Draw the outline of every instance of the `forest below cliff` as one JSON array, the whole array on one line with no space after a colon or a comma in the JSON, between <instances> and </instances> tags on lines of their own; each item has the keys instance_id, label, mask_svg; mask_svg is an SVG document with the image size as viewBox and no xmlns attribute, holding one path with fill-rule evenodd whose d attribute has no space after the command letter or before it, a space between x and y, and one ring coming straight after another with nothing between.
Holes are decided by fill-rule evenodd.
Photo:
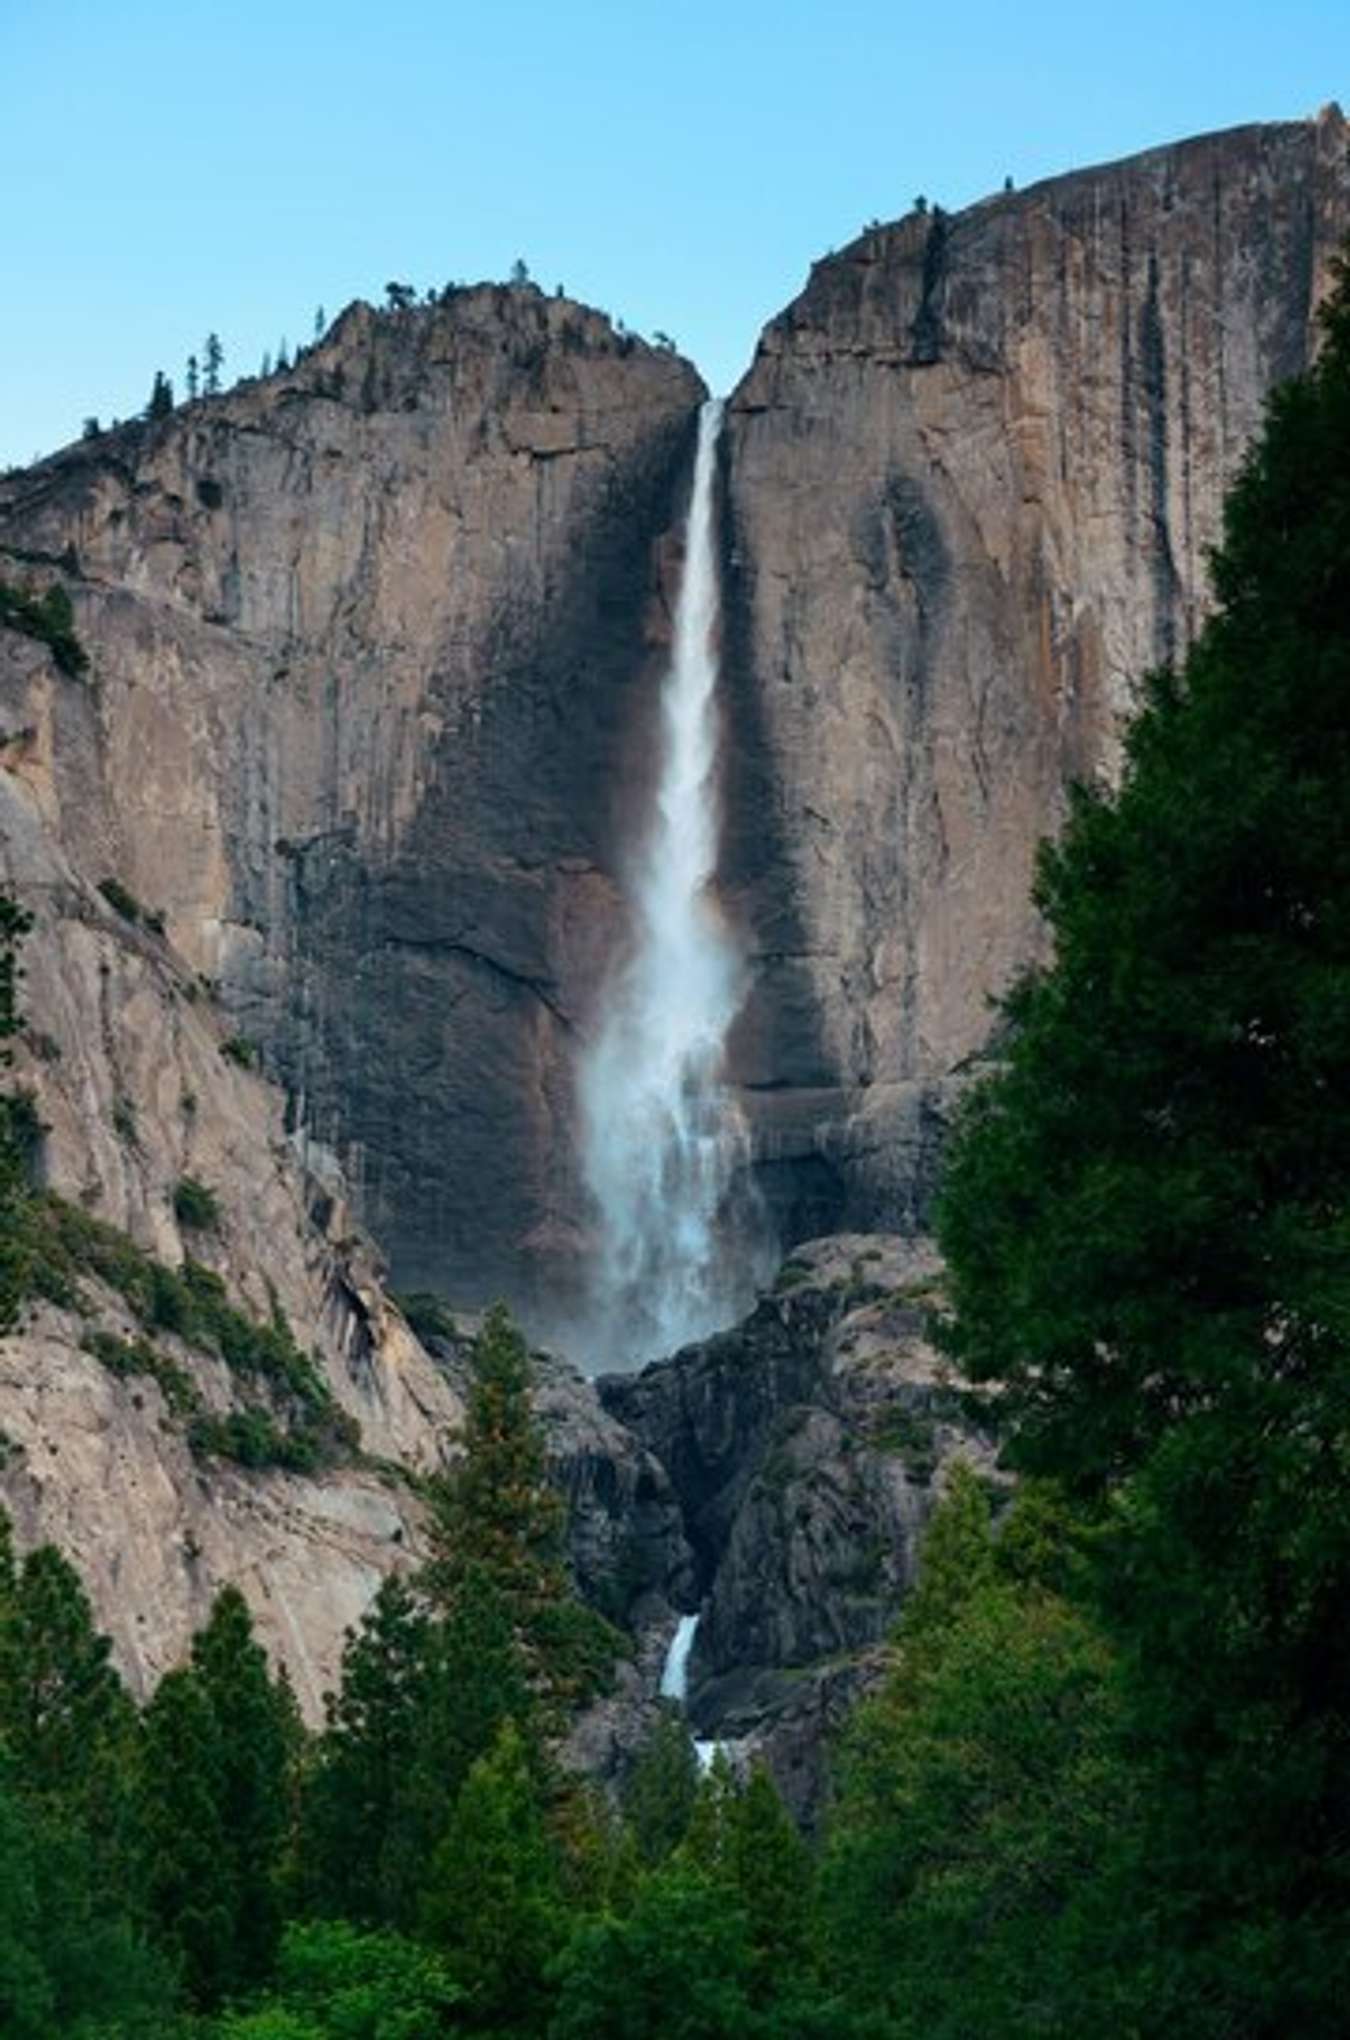
<instances>
[{"instance_id":1,"label":"forest below cliff","mask_svg":"<svg viewBox=\"0 0 1350 2040\"><path fill-rule=\"evenodd\" d=\"M1144 681L1118 792L1079 791L1065 832L1041 857L1037 894L1054 953L1009 999L1000 1061L968 1098L948 1156L939 1227L950 1275L937 1329L953 1364L992 1410L1018 1488L1001 1508L973 1475L950 1477L878 1691L857 1710L835 1751L833 1800L819 1836L799 1837L762 1772L699 1771L679 1718L659 1727L614 1809L558 1764L560 1726L608 1678L625 1638L572 1594L519 1337L495 1314L477 1342L462 1459L427 1487L432 1557L413 1578L386 1585L350 1643L323 1733L308 1734L228 1588L184 1664L137 1710L122 1688L72 1568L50 1547L0 1561L0 2024L8 2036L214 2035L223 2040L414 2040L429 2034L763 2036L1165 2035L1174 2040L1340 2035L1350 1986L1350 917L1350 281L1342 271L1315 369L1280 390L1228 504L1211 617L1185 661ZM23 1096L10 1096L0 1152L1 1302L20 1314L42 1259ZM5 906L0 1031L17 1027L23 909Z\"/></svg>"}]
</instances>

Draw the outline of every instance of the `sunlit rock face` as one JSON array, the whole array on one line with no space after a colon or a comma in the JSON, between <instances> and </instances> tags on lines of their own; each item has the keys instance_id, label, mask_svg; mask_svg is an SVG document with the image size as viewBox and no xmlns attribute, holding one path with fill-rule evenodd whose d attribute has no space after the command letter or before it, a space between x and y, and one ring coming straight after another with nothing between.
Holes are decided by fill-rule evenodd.
<instances>
[{"instance_id":1,"label":"sunlit rock face","mask_svg":"<svg viewBox=\"0 0 1350 2040\"><path fill-rule=\"evenodd\" d=\"M616 331L603 316L528 288L481 287L434 306L383 314L355 305L291 371L182 408L164 423L110 433L0 484L0 545L60 564L92 662L99 722L93 750L55 759L73 812L76 771L100 780L107 820L100 860L154 910L185 959L215 982L233 1026L262 1044L266 1066L291 1092L291 1121L345 1161L363 1218L388 1245L401 1283L526 1301L578 1261L574 1048L619 921L611 855L649 747L644 680L660 669L668 627L659 537L679 520L703 386L687 363Z\"/></svg>"},{"instance_id":2,"label":"sunlit rock face","mask_svg":"<svg viewBox=\"0 0 1350 2040\"><path fill-rule=\"evenodd\" d=\"M1038 950L1028 893L1036 842L1061 821L1068 782L1114 771L1134 680L1187 646L1206 610L1206 554L1219 535L1222 502L1273 385L1308 364L1333 256L1350 229L1346 123L1334 107L1312 122L1241 128L995 197L953 217L930 212L870 231L814 268L804 293L765 330L754 364L728 404L724 681L730 705L726 880L758 961L734 1056L787 1238L846 1224L913 1224L931 1191L948 1079L990 1037L990 1000Z\"/></svg>"}]
</instances>

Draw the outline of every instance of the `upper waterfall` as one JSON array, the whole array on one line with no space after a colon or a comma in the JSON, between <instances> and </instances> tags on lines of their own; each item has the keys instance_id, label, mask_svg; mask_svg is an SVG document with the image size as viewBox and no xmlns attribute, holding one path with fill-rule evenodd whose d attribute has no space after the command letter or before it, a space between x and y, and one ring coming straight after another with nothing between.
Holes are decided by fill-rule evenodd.
<instances>
[{"instance_id":1,"label":"upper waterfall","mask_svg":"<svg viewBox=\"0 0 1350 2040\"><path fill-rule=\"evenodd\" d=\"M603 1000L603 1020L580 1071L585 1174L599 1220L590 1345L602 1361L634 1363L657 1356L732 1322L752 1302L757 1266L754 1201L740 1165L749 1159L745 1128L737 1101L723 1081L724 1042L745 991L743 959L711 893L719 846L716 768L719 593L713 509L722 403L712 399L702 406L670 665L662 686L660 753L654 808L628 872L635 938Z\"/></svg>"}]
</instances>

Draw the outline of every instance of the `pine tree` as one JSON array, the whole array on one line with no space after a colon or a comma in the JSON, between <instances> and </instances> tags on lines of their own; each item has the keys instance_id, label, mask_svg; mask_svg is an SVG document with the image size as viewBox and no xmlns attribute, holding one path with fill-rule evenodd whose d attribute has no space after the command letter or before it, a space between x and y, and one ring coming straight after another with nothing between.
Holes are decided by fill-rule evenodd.
<instances>
[{"instance_id":1,"label":"pine tree","mask_svg":"<svg viewBox=\"0 0 1350 2040\"><path fill-rule=\"evenodd\" d=\"M149 420L156 420L170 415L175 407L172 386L164 371L156 371L150 396L144 416Z\"/></svg>"},{"instance_id":2,"label":"pine tree","mask_svg":"<svg viewBox=\"0 0 1350 2040\"><path fill-rule=\"evenodd\" d=\"M221 371L224 359L224 351L218 335L213 332L207 335L203 350L204 370L203 390L205 395L219 394L221 385Z\"/></svg>"},{"instance_id":3,"label":"pine tree","mask_svg":"<svg viewBox=\"0 0 1350 2040\"><path fill-rule=\"evenodd\" d=\"M77 1573L52 1545L38 1547L17 1567L13 1559L8 1521L0 1516L0 1742L13 1760L25 1791L55 1810L95 1822L101 1843L111 1842L132 1725L131 1703L111 1662L109 1640L95 1630L90 1603Z\"/></svg>"},{"instance_id":4,"label":"pine tree","mask_svg":"<svg viewBox=\"0 0 1350 2040\"><path fill-rule=\"evenodd\" d=\"M560 1963L558 2008L549 2027L550 2040L700 2040L740 2040L767 2032L752 2004L753 1962L747 1918L725 1886L679 1854L642 1881L631 1909L625 1915L578 1922ZM783 2027L784 2039L804 2040L805 2028Z\"/></svg>"},{"instance_id":5,"label":"pine tree","mask_svg":"<svg viewBox=\"0 0 1350 2040\"><path fill-rule=\"evenodd\" d=\"M0 1760L0 2030L8 2040L52 2040L68 2035L167 2036L174 2027L175 1990L164 1964L147 1948L125 1910L126 1894L98 1889L86 1832L37 1805L17 1785L12 1764Z\"/></svg>"},{"instance_id":6,"label":"pine tree","mask_svg":"<svg viewBox=\"0 0 1350 2040\"><path fill-rule=\"evenodd\" d=\"M147 1911L156 1941L178 1964L192 2002L204 2009L214 2008L235 1985L234 1939L239 1909L235 1856L228 1842L219 1744L210 1704L199 1679L188 1668L166 1674L143 1712L139 1773L137 1836L142 1858L141 1877Z\"/></svg>"},{"instance_id":7,"label":"pine tree","mask_svg":"<svg viewBox=\"0 0 1350 2040\"><path fill-rule=\"evenodd\" d=\"M539 1779L539 1760L513 1723L503 1726L492 1749L474 1764L460 1793L449 1828L435 1858L423 1905L424 1929L429 1940L445 1954L452 1975L467 1989L475 2030L529 2033L540 2029L552 1998L550 1974L564 1938L561 1867L557 1848L549 1830Z\"/></svg>"},{"instance_id":8,"label":"pine tree","mask_svg":"<svg viewBox=\"0 0 1350 2040\"><path fill-rule=\"evenodd\" d=\"M205 1628L194 1639L191 1665L166 1676L144 1712L137 1801L147 1905L160 1943L182 1963L186 1983L195 2004L210 2009L228 1995L255 1987L271 1967L280 1930L279 1870L292 1804L290 1783L300 1731L289 1687L271 1678L242 1596L231 1586L218 1595Z\"/></svg>"},{"instance_id":9,"label":"pine tree","mask_svg":"<svg viewBox=\"0 0 1350 2040\"><path fill-rule=\"evenodd\" d=\"M1054 937L1054 959L1015 993L1005 1067L969 1104L948 1171L940 1228L953 1273L952 1350L969 1373L1001 1381L1021 1463L1060 1478L1102 1510L1101 1591L1136 1668L1137 1719L1159 1769L1155 1850L1177 1881L1170 1909L1209 1950L1204 1990L1221 1976L1226 2030L1323 2032L1350 1985L1339 1921L1350 1904L1350 1626L1350 1515L1345 1508L1345 1443L1350 1423L1350 283L1343 270L1315 369L1278 393L1230 501L1213 574L1218 606L1180 670L1154 674L1130 735L1119 793L1079 793L1061 844L1042 855L1036 896Z\"/></svg>"},{"instance_id":10,"label":"pine tree","mask_svg":"<svg viewBox=\"0 0 1350 2040\"><path fill-rule=\"evenodd\" d=\"M809 1958L812 1925L813 1867L810 1852L789 1815L763 1762L756 1762L729 1809L724 1860L728 1881L746 1915L751 1951L754 1998L764 2006L804 1980Z\"/></svg>"},{"instance_id":11,"label":"pine tree","mask_svg":"<svg viewBox=\"0 0 1350 2040\"><path fill-rule=\"evenodd\" d=\"M666 1859L686 1836L699 1790L698 1766L687 1724L679 1710L663 1708L638 1756L624 1787L623 1806L643 1863L653 1867Z\"/></svg>"},{"instance_id":12,"label":"pine tree","mask_svg":"<svg viewBox=\"0 0 1350 2040\"><path fill-rule=\"evenodd\" d=\"M526 1344L502 1305L492 1309L474 1346L462 1459L432 1487L431 1558L424 1575L428 1591L448 1614L487 1593L501 1606L524 1658L529 1677L547 1703L560 1705L592 1690L612 1662L618 1640L608 1624L578 1602L564 1560L565 1505L548 1479L543 1439L530 1407L530 1366Z\"/></svg>"},{"instance_id":13,"label":"pine tree","mask_svg":"<svg viewBox=\"0 0 1350 2040\"><path fill-rule=\"evenodd\" d=\"M200 369L197 355L193 354L188 357L186 368L186 388L189 401L195 401L198 397L200 390Z\"/></svg>"},{"instance_id":14,"label":"pine tree","mask_svg":"<svg viewBox=\"0 0 1350 2040\"><path fill-rule=\"evenodd\" d=\"M312 1911L367 1924L394 1923L401 1915L395 1865L412 1853L402 1832L408 1813L407 1796L422 1723L429 1707L430 1622L404 1579L394 1574L383 1582L366 1616L345 1644L340 1689L328 1698L326 1723L304 1791L301 1862L304 1898ZM353 1832L362 1836L360 1849L350 1847Z\"/></svg>"},{"instance_id":15,"label":"pine tree","mask_svg":"<svg viewBox=\"0 0 1350 2040\"><path fill-rule=\"evenodd\" d=\"M193 1640L192 1667L210 1713L214 1743L213 1772L231 1869L236 1911L232 1954L235 1985L247 1987L264 1976L272 1963L281 1923L277 1875L291 1807L290 1782L299 1739L299 1724L289 1687L271 1678L265 1653L254 1637L251 1616L239 1589L229 1585L219 1592L206 1625Z\"/></svg>"},{"instance_id":16,"label":"pine tree","mask_svg":"<svg viewBox=\"0 0 1350 2040\"><path fill-rule=\"evenodd\" d=\"M819 1907L826 2005L832 1996L844 2031L852 2015L877 2019L894 2040L961 2040L968 2032L1003 2040L1027 2034L1151 2030L1124 2014L1116 1995L1133 1967L1151 1988L1147 1934L1130 1935L1149 1907L1117 1881L1138 1833L1139 1783L1124 1759L1121 1697L1112 1652L1096 1623L1038 1584L1048 1538L1043 1509L1026 1535L1010 1520L995 1543L984 1498L972 1481L942 1500L932 1520L922 1562L928 1597L905 1605L887 1680L850 1720L838 1752Z\"/></svg>"}]
</instances>

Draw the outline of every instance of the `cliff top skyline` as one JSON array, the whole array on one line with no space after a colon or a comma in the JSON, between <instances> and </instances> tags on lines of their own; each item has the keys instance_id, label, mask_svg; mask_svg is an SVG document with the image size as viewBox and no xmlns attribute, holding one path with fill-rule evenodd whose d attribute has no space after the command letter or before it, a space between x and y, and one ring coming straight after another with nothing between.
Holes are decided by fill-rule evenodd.
<instances>
[{"instance_id":1,"label":"cliff top skyline","mask_svg":"<svg viewBox=\"0 0 1350 2040\"><path fill-rule=\"evenodd\" d=\"M1009 15L985 0L945 14L851 0L839 7L691 4L678 13L614 4L481 10L409 0L373 15L346 0L276 11L242 0L228 21L146 0L112 10L18 3L0 23L9 110L0 144L0 185L15 196L6 251L25 303L0 331L0 463L22 463L78 436L84 417L135 416L162 368L182 396L186 360L213 330L224 343L226 383L310 338L319 307L331 315L357 295L380 301L388 279L425 287L506 275L522 260L538 283L603 307L638 333L668 332L718 392L743 373L762 324L800 288L810 263L873 220L899 218L920 194L953 210L994 191L1242 121L1300 118L1344 90L1350 73L1350 16L1320 0L1292 0L1274 38L1267 9L1205 3L1180 12L1155 0L1088 25L1061 0L1040 0Z\"/></svg>"}]
</instances>

